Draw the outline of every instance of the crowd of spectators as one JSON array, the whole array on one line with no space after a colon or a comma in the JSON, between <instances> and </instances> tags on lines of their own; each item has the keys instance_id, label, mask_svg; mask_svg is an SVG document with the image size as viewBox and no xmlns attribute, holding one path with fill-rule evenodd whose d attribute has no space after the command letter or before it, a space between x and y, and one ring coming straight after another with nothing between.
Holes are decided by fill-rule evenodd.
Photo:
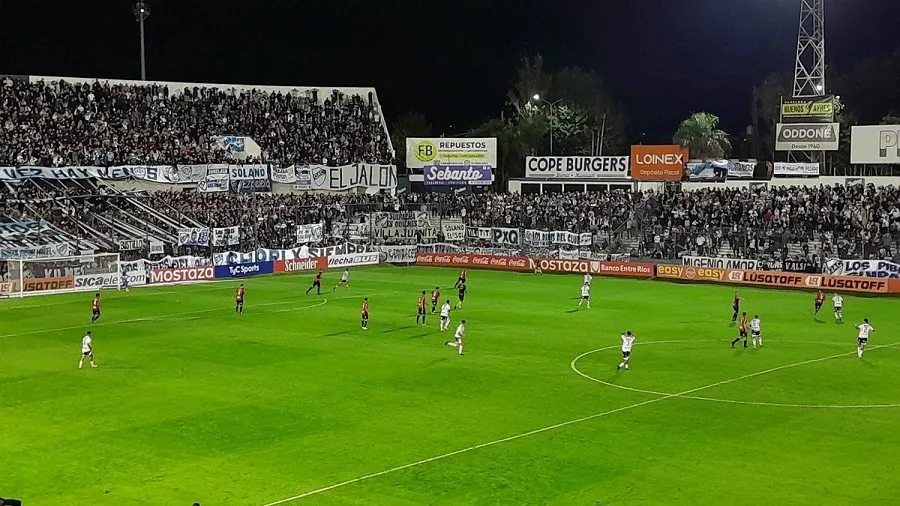
<instances>
[{"instance_id":1,"label":"crowd of spectators","mask_svg":"<svg viewBox=\"0 0 900 506\"><path fill-rule=\"evenodd\" d=\"M323 222L327 231L333 230L335 222L372 223L374 211L425 211L434 221L459 219L468 227L494 227L591 232L594 236L593 251L630 254L634 256L673 259L683 255L730 256L738 258L788 260L820 263L827 257L860 258L892 258L897 255L900 232L900 189L894 187L852 186L780 187L747 189L711 189L675 192L629 192L625 191L545 194L450 193L358 194L236 194L171 191L156 192L141 202L183 222L189 219L209 227L241 226L241 249L295 247L295 225ZM46 189L33 185L5 203L4 216L22 219L41 217L59 222L62 229L77 232L54 205L41 202L49 196L59 197L75 190ZM133 225L148 217L138 214L122 216L124 207L117 204L109 212L115 212L116 219ZM103 214L86 204L82 208ZM94 191L110 191L98 186ZM339 242L342 237L329 237Z\"/></svg>"},{"instance_id":2,"label":"crowd of spectators","mask_svg":"<svg viewBox=\"0 0 900 506\"><path fill-rule=\"evenodd\" d=\"M334 166L358 162L385 163L391 159L387 133L383 126L378 105L371 96L345 95L336 90L324 98L314 91L286 93L201 87L194 87L172 92L164 85L125 85L100 82L77 84L62 81L30 83L22 80L0 77L0 166L36 165L53 167L82 165L103 166L134 164L189 164L233 161L230 152L212 142L215 136L247 136L259 143L266 162L283 164L318 163Z\"/></svg>"}]
</instances>

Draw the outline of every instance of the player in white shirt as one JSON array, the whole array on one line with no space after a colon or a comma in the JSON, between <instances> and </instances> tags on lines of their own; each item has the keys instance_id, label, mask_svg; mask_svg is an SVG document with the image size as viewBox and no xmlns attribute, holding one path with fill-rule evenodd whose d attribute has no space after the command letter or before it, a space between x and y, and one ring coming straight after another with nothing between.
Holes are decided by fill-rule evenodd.
<instances>
[{"instance_id":1,"label":"player in white shirt","mask_svg":"<svg viewBox=\"0 0 900 506\"><path fill-rule=\"evenodd\" d=\"M342 274L339 282L333 288L333 292L339 288L340 286L344 286L349 287L349 275L350 277L349 269L345 269Z\"/></svg>"},{"instance_id":2,"label":"player in white shirt","mask_svg":"<svg viewBox=\"0 0 900 506\"><path fill-rule=\"evenodd\" d=\"M454 338L454 341L449 341L445 342L445 345L454 347L458 349L458 354L463 356L463 346L464 336L466 328L466 320L461 320L461 324L457 327Z\"/></svg>"},{"instance_id":3,"label":"player in white shirt","mask_svg":"<svg viewBox=\"0 0 900 506\"><path fill-rule=\"evenodd\" d=\"M757 314L753 318L750 322L751 338L754 350L757 346L757 345L761 348L763 345L763 340L761 334L761 321Z\"/></svg>"},{"instance_id":4,"label":"player in white shirt","mask_svg":"<svg viewBox=\"0 0 900 506\"><path fill-rule=\"evenodd\" d=\"M583 285L591 285L593 277L589 274L585 274L583 280Z\"/></svg>"},{"instance_id":5,"label":"player in white shirt","mask_svg":"<svg viewBox=\"0 0 900 506\"><path fill-rule=\"evenodd\" d=\"M440 331L445 331L449 330L451 305L450 300L446 300L444 304L441 306L440 313Z\"/></svg>"},{"instance_id":6,"label":"player in white shirt","mask_svg":"<svg viewBox=\"0 0 900 506\"><path fill-rule=\"evenodd\" d=\"M578 308L580 308L583 303L587 302L587 308L590 309L590 292L591 288L590 284L587 283L582 285L581 290L581 298L579 301Z\"/></svg>"},{"instance_id":7,"label":"player in white shirt","mask_svg":"<svg viewBox=\"0 0 900 506\"><path fill-rule=\"evenodd\" d=\"M98 366L94 363L94 359L92 349L92 335L91 331L88 331L82 339L82 355L78 367L80 369L82 368L85 357L89 358L89 360L91 367L96 367Z\"/></svg>"},{"instance_id":8,"label":"player in white shirt","mask_svg":"<svg viewBox=\"0 0 900 506\"><path fill-rule=\"evenodd\" d=\"M625 370L629 370L630 357L633 344L636 337L630 330L625 333L620 335L622 342L622 362L617 367L617 371L624 367Z\"/></svg>"},{"instance_id":9,"label":"player in white shirt","mask_svg":"<svg viewBox=\"0 0 900 506\"><path fill-rule=\"evenodd\" d=\"M832 297L833 304L835 321L838 323L843 323L843 300L842 296L838 294L834 294L833 299Z\"/></svg>"},{"instance_id":10,"label":"player in white shirt","mask_svg":"<svg viewBox=\"0 0 900 506\"><path fill-rule=\"evenodd\" d=\"M869 323L868 319L864 319L862 324L855 326L858 331L858 357L862 359L867 344L870 332L871 333L876 331Z\"/></svg>"}]
</instances>

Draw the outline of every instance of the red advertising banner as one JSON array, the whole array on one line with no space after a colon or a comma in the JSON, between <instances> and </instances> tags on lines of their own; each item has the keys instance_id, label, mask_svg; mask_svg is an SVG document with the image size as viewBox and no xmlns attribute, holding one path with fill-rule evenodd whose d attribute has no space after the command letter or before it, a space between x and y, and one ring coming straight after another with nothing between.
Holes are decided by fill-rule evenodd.
<instances>
[{"instance_id":1,"label":"red advertising banner","mask_svg":"<svg viewBox=\"0 0 900 506\"><path fill-rule=\"evenodd\" d=\"M323 257L309 257L309 258L286 260L276 260L274 263L274 272L277 273L298 272L319 270L328 268L328 263L327 258Z\"/></svg>"},{"instance_id":2,"label":"red advertising banner","mask_svg":"<svg viewBox=\"0 0 900 506\"><path fill-rule=\"evenodd\" d=\"M425 253L416 253L416 265L451 267L485 268L498 270L519 271L524 272L532 270L531 260L525 257L511 257L475 254L447 254Z\"/></svg>"},{"instance_id":3,"label":"red advertising banner","mask_svg":"<svg viewBox=\"0 0 900 506\"><path fill-rule=\"evenodd\" d=\"M205 266L201 267L178 268L157 270L151 272L149 278L149 284L170 283L179 283L199 281L209 281L215 279L213 266Z\"/></svg>"},{"instance_id":4,"label":"red advertising banner","mask_svg":"<svg viewBox=\"0 0 900 506\"><path fill-rule=\"evenodd\" d=\"M64 276L66 277L39 278L25 279L23 282L24 292L33 292L59 290L73 289L75 280L73 276Z\"/></svg>"},{"instance_id":5,"label":"red advertising banner","mask_svg":"<svg viewBox=\"0 0 900 506\"><path fill-rule=\"evenodd\" d=\"M690 281L701 281L778 288L813 289L817 290L880 294L895 293L900 289L900 285L891 284L889 279L877 278L851 277L785 272L738 270L659 264L656 268L657 277Z\"/></svg>"}]
</instances>

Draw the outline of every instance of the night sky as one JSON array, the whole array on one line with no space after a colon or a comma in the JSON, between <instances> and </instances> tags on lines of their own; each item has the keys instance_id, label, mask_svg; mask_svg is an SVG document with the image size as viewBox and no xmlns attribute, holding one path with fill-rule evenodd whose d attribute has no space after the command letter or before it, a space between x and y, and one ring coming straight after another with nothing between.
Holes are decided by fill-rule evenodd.
<instances>
[{"instance_id":1,"label":"night sky","mask_svg":"<svg viewBox=\"0 0 900 506\"><path fill-rule=\"evenodd\" d=\"M314 86L375 86L389 120L412 110L426 114L438 132L455 134L501 112L520 55L541 53L550 69L573 65L598 72L626 108L632 137L646 131L646 141L669 141L679 121L695 110L708 110L721 116L725 129L735 133L749 123L751 87L772 71L792 72L800 0L469 0L439 1L293 0L269 1L149 0L153 12L147 22L148 79L179 81ZM0 2L0 73L122 78L139 78L139 36L129 0L28 0ZM900 0L825 0L828 61L836 69L846 69L868 56L886 57L900 42Z\"/></svg>"}]
</instances>

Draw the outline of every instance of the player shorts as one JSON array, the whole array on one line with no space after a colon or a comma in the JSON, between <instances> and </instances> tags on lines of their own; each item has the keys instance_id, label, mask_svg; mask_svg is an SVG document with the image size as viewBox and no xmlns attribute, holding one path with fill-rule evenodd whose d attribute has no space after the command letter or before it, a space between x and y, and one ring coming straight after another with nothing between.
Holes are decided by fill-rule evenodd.
<instances>
[{"instance_id":1,"label":"player shorts","mask_svg":"<svg viewBox=\"0 0 900 506\"><path fill-rule=\"evenodd\" d=\"M867 344L867 338L858 338L858 344L861 346L866 346Z\"/></svg>"},{"instance_id":2,"label":"player shorts","mask_svg":"<svg viewBox=\"0 0 900 506\"><path fill-rule=\"evenodd\" d=\"M447 321L450 318L447 316L440 316L440 320L443 322Z\"/></svg>"},{"instance_id":3,"label":"player shorts","mask_svg":"<svg viewBox=\"0 0 900 506\"><path fill-rule=\"evenodd\" d=\"M82 355L86 357L91 356L92 356L92 351L84 351L83 350Z\"/></svg>"},{"instance_id":4,"label":"player shorts","mask_svg":"<svg viewBox=\"0 0 900 506\"><path fill-rule=\"evenodd\" d=\"M462 293L458 295L459 302L460 301L464 301L465 295L466 294Z\"/></svg>"},{"instance_id":5,"label":"player shorts","mask_svg":"<svg viewBox=\"0 0 900 506\"><path fill-rule=\"evenodd\" d=\"M339 282L339 284L345 284L349 283L349 280L345 279L341 279Z\"/></svg>"},{"instance_id":6,"label":"player shorts","mask_svg":"<svg viewBox=\"0 0 900 506\"><path fill-rule=\"evenodd\" d=\"M760 331L753 331L751 332L753 337L759 337L760 335Z\"/></svg>"},{"instance_id":7,"label":"player shorts","mask_svg":"<svg viewBox=\"0 0 900 506\"><path fill-rule=\"evenodd\" d=\"M365 312L361 313L361 319L367 320L368 318L369 320L369 316L368 312Z\"/></svg>"},{"instance_id":8,"label":"player shorts","mask_svg":"<svg viewBox=\"0 0 900 506\"><path fill-rule=\"evenodd\" d=\"M92 314L95 315L100 315L100 309L96 309L96 308L92 310Z\"/></svg>"},{"instance_id":9,"label":"player shorts","mask_svg":"<svg viewBox=\"0 0 900 506\"><path fill-rule=\"evenodd\" d=\"M419 315L423 315L427 313L426 312L425 308L420 308L422 307L418 308L418 313Z\"/></svg>"},{"instance_id":10,"label":"player shorts","mask_svg":"<svg viewBox=\"0 0 900 506\"><path fill-rule=\"evenodd\" d=\"M235 302L238 304L243 304L243 298L236 298Z\"/></svg>"},{"instance_id":11,"label":"player shorts","mask_svg":"<svg viewBox=\"0 0 900 506\"><path fill-rule=\"evenodd\" d=\"M589 300L590 298L590 296L581 296L582 300Z\"/></svg>"},{"instance_id":12,"label":"player shorts","mask_svg":"<svg viewBox=\"0 0 900 506\"><path fill-rule=\"evenodd\" d=\"M816 303L815 304L815 309L816 311L820 310L823 304L818 302Z\"/></svg>"},{"instance_id":13,"label":"player shorts","mask_svg":"<svg viewBox=\"0 0 900 506\"><path fill-rule=\"evenodd\" d=\"M741 329L739 332L739 336L742 338L746 338L748 334L747 330L745 329Z\"/></svg>"},{"instance_id":14,"label":"player shorts","mask_svg":"<svg viewBox=\"0 0 900 506\"><path fill-rule=\"evenodd\" d=\"M737 305L733 305L732 308L735 313L739 312L739 306Z\"/></svg>"},{"instance_id":15,"label":"player shorts","mask_svg":"<svg viewBox=\"0 0 900 506\"><path fill-rule=\"evenodd\" d=\"M838 307L834 307L834 311L838 313L842 312L842 307L840 306L836 306Z\"/></svg>"},{"instance_id":16,"label":"player shorts","mask_svg":"<svg viewBox=\"0 0 900 506\"><path fill-rule=\"evenodd\" d=\"M320 286L320 281L318 280L314 280L313 285L311 285L315 287Z\"/></svg>"},{"instance_id":17,"label":"player shorts","mask_svg":"<svg viewBox=\"0 0 900 506\"><path fill-rule=\"evenodd\" d=\"M630 357L631 353L631 351L622 351L622 355L623 359L627 359Z\"/></svg>"}]
</instances>

